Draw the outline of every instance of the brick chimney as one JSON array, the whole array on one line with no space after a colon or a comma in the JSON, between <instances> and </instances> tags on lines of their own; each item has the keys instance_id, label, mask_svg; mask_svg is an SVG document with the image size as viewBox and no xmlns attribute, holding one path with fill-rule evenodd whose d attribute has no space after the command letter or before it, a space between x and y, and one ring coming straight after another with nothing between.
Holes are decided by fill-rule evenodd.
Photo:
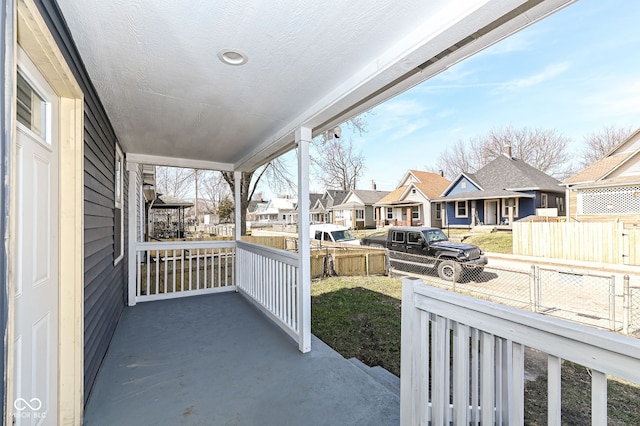
<instances>
[{"instance_id":1,"label":"brick chimney","mask_svg":"<svg viewBox=\"0 0 640 426\"><path fill-rule=\"evenodd\" d=\"M504 145L503 150L503 154L506 156L511 159L512 157L512 149L511 145Z\"/></svg>"}]
</instances>

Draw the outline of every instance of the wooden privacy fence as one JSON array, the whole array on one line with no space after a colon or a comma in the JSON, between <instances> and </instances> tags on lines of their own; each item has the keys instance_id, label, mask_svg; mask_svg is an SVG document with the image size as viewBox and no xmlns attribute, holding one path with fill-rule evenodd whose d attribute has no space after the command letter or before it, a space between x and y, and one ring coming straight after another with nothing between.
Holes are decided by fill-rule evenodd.
<instances>
[{"instance_id":1,"label":"wooden privacy fence","mask_svg":"<svg viewBox=\"0 0 640 426\"><path fill-rule=\"evenodd\" d=\"M324 248L311 250L311 274L312 278L322 277L324 270L325 260L329 254L333 259L335 272L341 276L353 276L382 275L386 273L386 251L377 249L347 249Z\"/></svg>"},{"instance_id":2,"label":"wooden privacy fence","mask_svg":"<svg viewBox=\"0 0 640 426\"><path fill-rule=\"evenodd\" d=\"M620 222L515 222L513 226L513 254L522 255L617 264L634 265L640 265L640 227L636 224Z\"/></svg>"}]
</instances>

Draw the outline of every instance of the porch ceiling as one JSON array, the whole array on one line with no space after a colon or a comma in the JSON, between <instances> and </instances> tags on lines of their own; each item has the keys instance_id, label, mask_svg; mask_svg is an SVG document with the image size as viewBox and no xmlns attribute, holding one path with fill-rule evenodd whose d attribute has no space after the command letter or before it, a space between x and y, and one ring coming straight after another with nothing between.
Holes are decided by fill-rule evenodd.
<instances>
[{"instance_id":1,"label":"porch ceiling","mask_svg":"<svg viewBox=\"0 0 640 426\"><path fill-rule=\"evenodd\" d=\"M116 0L91 2L89 6L85 0L57 0L124 150L128 153L215 162L228 169L249 170L292 148L294 129L302 125L310 127L318 134L436 74L452 64L567 4L573 0L431 0L331 1L293 0L249 3L241 0L176 2L172 0ZM236 49L248 55L248 62L240 66L224 65L216 56L222 49Z\"/></svg>"}]
</instances>

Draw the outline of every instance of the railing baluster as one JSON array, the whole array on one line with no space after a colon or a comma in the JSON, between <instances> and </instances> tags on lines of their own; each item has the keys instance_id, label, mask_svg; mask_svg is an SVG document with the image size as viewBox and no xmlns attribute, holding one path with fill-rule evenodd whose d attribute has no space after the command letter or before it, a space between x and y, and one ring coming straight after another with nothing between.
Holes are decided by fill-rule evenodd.
<instances>
[{"instance_id":1,"label":"railing baluster","mask_svg":"<svg viewBox=\"0 0 640 426\"><path fill-rule=\"evenodd\" d=\"M480 366L479 362L480 354L480 349L479 345L480 339L480 334L479 330L474 328L471 334L471 352L472 356L471 365L471 405L472 409L471 418L472 423L476 426L480 424L479 396L480 378L479 380L480 372Z\"/></svg>"},{"instance_id":2,"label":"railing baluster","mask_svg":"<svg viewBox=\"0 0 640 426\"><path fill-rule=\"evenodd\" d=\"M494 412L495 402L494 373L493 364L495 359L494 354L495 349L493 336L489 333L481 332L481 363L482 367L480 372L481 388L480 398L481 422L484 425L490 425L494 424Z\"/></svg>"},{"instance_id":3,"label":"railing baluster","mask_svg":"<svg viewBox=\"0 0 640 426\"><path fill-rule=\"evenodd\" d=\"M136 296L139 296L141 291L142 272L141 271L142 257L142 253L139 251L137 251L136 254L137 267L136 284Z\"/></svg>"},{"instance_id":4,"label":"railing baluster","mask_svg":"<svg viewBox=\"0 0 640 426\"><path fill-rule=\"evenodd\" d=\"M159 280L161 279L159 278L161 259L160 250L156 250L155 274L155 293L153 294L158 294Z\"/></svg>"},{"instance_id":5,"label":"railing baluster","mask_svg":"<svg viewBox=\"0 0 640 426\"><path fill-rule=\"evenodd\" d=\"M524 414L524 398L520 397L520 395L524 395L524 388L525 384L524 379L524 346L513 342L512 349L512 386L510 389L510 416L507 420L507 423L511 425L519 425L523 424Z\"/></svg>"},{"instance_id":6,"label":"railing baluster","mask_svg":"<svg viewBox=\"0 0 640 426\"><path fill-rule=\"evenodd\" d=\"M198 248L196 254L196 289L199 290L200 288L200 248Z\"/></svg>"},{"instance_id":7,"label":"railing baluster","mask_svg":"<svg viewBox=\"0 0 640 426\"><path fill-rule=\"evenodd\" d=\"M204 265L204 269L203 273L204 283L203 288L208 288L207 275L208 252L207 248L206 247L204 250L204 262L203 260Z\"/></svg>"},{"instance_id":8,"label":"railing baluster","mask_svg":"<svg viewBox=\"0 0 640 426\"><path fill-rule=\"evenodd\" d=\"M607 403L608 398L607 395L607 374L594 370L592 370L592 388L591 397L592 425L606 425L608 420Z\"/></svg>"},{"instance_id":9,"label":"railing baluster","mask_svg":"<svg viewBox=\"0 0 640 426\"><path fill-rule=\"evenodd\" d=\"M458 323L453 323L454 338L453 361L453 375L454 379L453 392L453 403L454 413L453 418L454 424L458 424L469 423L467 417L469 401L469 328L465 325Z\"/></svg>"},{"instance_id":10,"label":"railing baluster","mask_svg":"<svg viewBox=\"0 0 640 426\"><path fill-rule=\"evenodd\" d=\"M189 279L189 289L190 291L193 289L192 285L193 281L192 274L193 269L192 264L193 253L193 249L192 249L190 250L189 251L189 273L188 271Z\"/></svg>"},{"instance_id":11,"label":"railing baluster","mask_svg":"<svg viewBox=\"0 0 640 426\"><path fill-rule=\"evenodd\" d=\"M152 266L151 259L151 251L147 249L146 254L146 261L147 259L146 268L146 275L145 290L145 294L148 295L150 291L151 270Z\"/></svg>"},{"instance_id":12,"label":"railing baluster","mask_svg":"<svg viewBox=\"0 0 640 426\"><path fill-rule=\"evenodd\" d=\"M548 425L552 426L561 424L561 359L555 356L548 355Z\"/></svg>"},{"instance_id":13,"label":"railing baluster","mask_svg":"<svg viewBox=\"0 0 640 426\"><path fill-rule=\"evenodd\" d=\"M181 267L180 284L180 291L185 291L184 273L185 259L185 249L183 249L182 251L181 249L180 263Z\"/></svg>"},{"instance_id":14,"label":"railing baluster","mask_svg":"<svg viewBox=\"0 0 640 426\"><path fill-rule=\"evenodd\" d=\"M175 292L176 290L176 251L174 248L172 256L172 292Z\"/></svg>"}]
</instances>

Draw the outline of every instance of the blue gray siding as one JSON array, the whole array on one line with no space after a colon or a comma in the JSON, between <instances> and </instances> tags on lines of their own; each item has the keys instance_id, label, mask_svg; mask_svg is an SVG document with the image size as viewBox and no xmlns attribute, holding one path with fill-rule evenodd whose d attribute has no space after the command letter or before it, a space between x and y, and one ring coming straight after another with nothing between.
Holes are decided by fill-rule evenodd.
<instances>
[{"instance_id":1,"label":"blue gray siding","mask_svg":"<svg viewBox=\"0 0 640 426\"><path fill-rule=\"evenodd\" d=\"M443 195L446 196L473 191L480 190L477 186L470 181L470 180L463 176L461 176L455 184L449 191ZM466 188L462 188L462 183L466 184Z\"/></svg>"},{"instance_id":2,"label":"blue gray siding","mask_svg":"<svg viewBox=\"0 0 640 426\"><path fill-rule=\"evenodd\" d=\"M127 255L114 267L114 185L116 136L93 85L92 84L55 0L36 0L36 4L83 91L85 99L84 109L84 177L85 181L84 194L84 251L84 298L85 322L84 326L85 400L88 396L105 355L124 305L124 291ZM127 213L125 196L125 218L123 225L126 233Z\"/></svg>"}]
</instances>

